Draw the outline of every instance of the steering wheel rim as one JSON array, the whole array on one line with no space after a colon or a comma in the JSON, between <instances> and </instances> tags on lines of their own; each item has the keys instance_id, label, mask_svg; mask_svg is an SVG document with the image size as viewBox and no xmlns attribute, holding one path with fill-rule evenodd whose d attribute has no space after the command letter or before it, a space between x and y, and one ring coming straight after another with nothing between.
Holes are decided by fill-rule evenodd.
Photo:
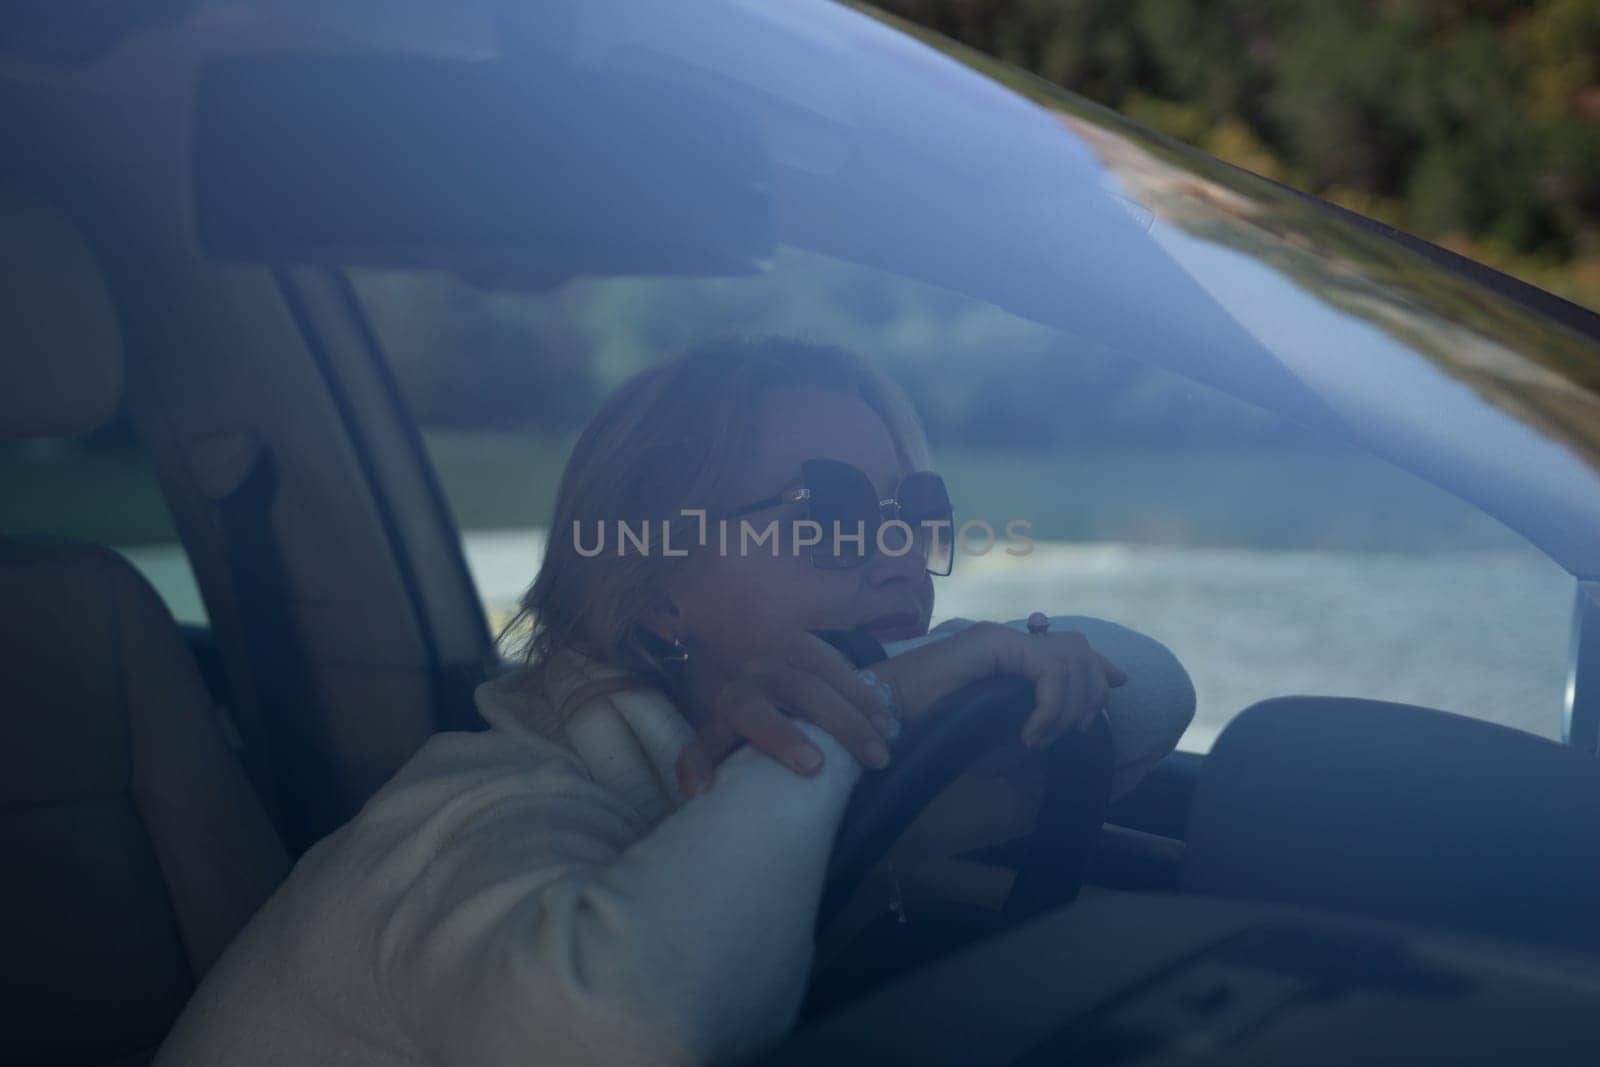
<instances>
[{"instance_id":1,"label":"steering wheel rim","mask_svg":"<svg viewBox=\"0 0 1600 1067\"><path fill-rule=\"evenodd\" d=\"M923 810L953 780L1001 743L1017 737L1034 703L1033 683L1018 675L999 675L974 682L943 697L902 739L890 770L864 778L853 793L836 835L817 918L817 933L825 931L871 870ZM1029 860L1020 869L1004 911L1007 922L1019 921L1074 898L1109 799L1113 756L1109 722L1102 711L1089 731L1068 733L1044 751L1047 766L1046 791L1033 833L1027 838Z\"/></svg>"}]
</instances>

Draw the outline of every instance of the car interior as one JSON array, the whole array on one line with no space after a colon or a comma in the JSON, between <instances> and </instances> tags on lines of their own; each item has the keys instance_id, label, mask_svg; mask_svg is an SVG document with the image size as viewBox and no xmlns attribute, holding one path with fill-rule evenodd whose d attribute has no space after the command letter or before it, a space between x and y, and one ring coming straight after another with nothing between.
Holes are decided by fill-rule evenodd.
<instances>
[{"instance_id":1,"label":"car interior","mask_svg":"<svg viewBox=\"0 0 1600 1067\"><path fill-rule=\"evenodd\" d=\"M703 136L698 157L729 178L666 221L638 184L586 188L609 145L597 136L560 156L508 152L468 124L456 155L416 162L399 114L427 111L446 129L454 107L489 116L484 129L522 122L516 101L569 92L555 63L510 88L462 63L398 63L352 54L234 35L223 8L192 34L152 3L122 28L17 35L0 70L0 126L11 149L0 164L0 434L8 443L76 437L124 417L153 467L209 622L179 626L146 577L105 544L0 533L2 840L10 859L0 903L6 979L0 1057L53 1067L147 1063L199 980L305 849L343 822L437 730L478 729L472 689L503 667L445 496L343 265L415 262L543 281L574 275L741 271L767 254L747 139ZM1594 1062L1600 940L1590 919L1600 891L1600 780L1594 762L1600 713L1600 586L1577 574L1566 744L1437 709L1352 697L1285 695L1242 711L1206 755L1179 751L1089 825L1077 902L1028 914L959 951L826 999L770 1062L1235 1063L1390 1061L1506 1062L1536 1048L1538 1062ZM623 133L647 141L685 122L645 81L584 85L591 96L644 101ZM287 100L326 119L316 142L273 120ZM857 874L886 848L883 828L858 840ZM635 241L641 229L676 225L685 239ZM366 177L376 169L400 183L375 196ZM518 194L532 182L550 196L537 204ZM597 202L632 210L584 213Z\"/></svg>"}]
</instances>

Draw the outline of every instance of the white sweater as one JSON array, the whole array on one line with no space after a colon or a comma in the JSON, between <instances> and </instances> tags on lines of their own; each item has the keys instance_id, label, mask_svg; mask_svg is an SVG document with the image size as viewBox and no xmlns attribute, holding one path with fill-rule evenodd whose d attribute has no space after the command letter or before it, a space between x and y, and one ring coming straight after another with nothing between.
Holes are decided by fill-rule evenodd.
<instances>
[{"instance_id":1,"label":"white sweater","mask_svg":"<svg viewBox=\"0 0 1600 1067\"><path fill-rule=\"evenodd\" d=\"M834 831L860 767L828 734L800 723L825 754L821 772L804 778L748 747L724 760L711 789L686 804L675 787L674 763L693 730L662 693L635 690L591 700L558 724L552 703L531 701L513 676L480 687L479 704L489 731L437 735L347 824L311 849L206 977L155 1061L157 1066L370 1065L692 1064L738 1060L777 1040L791 1027L808 977L817 904ZM1119 755L1118 791L1125 789L1176 742L1194 709L1187 677L1163 646L1119 626L1068 617L1055 628L1078 628L1132 676L1110 704Z\"/></svg>"}]
</instances>

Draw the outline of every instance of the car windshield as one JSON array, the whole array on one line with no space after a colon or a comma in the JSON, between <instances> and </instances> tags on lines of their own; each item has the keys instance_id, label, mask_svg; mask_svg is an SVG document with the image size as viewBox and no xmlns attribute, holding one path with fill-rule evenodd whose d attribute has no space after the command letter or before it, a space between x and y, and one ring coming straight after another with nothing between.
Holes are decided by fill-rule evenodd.
<instances>
[{"instance_id":1,"label":"car windshield","mask_svg":"<svg viewBox=\"0 0 1600 1067\"><path fill-rule=\"evenodd\" d=\"M936 39L915 40L869 9L826 3L759 5L720 0L668 6L615 0L555 16L538 4L540 35L504 25L484 40L459 42L460 59L540 72L542 132L583 141L618 127L618 95L580 89L649 71L651 93L633 98L668 133L679 123L710 170L661 156L653 139L606 140L611 177L585 172L571 224L533 269L510 258L366 254L342 263L425 437L491 620L504 621L535 572L565 451L604 393L640 369L714 336L766 333L839 344L869 356L905 388L924 420L960 524L979 519L1000 536L987 552L976 529L939 587L935 617L1016 618L1034 608L1111 619L1153 635L1174 650L1195 679L1200 709L1182 747L1203 752L1227 720L1254 701L1293 692L1365 696L1445 708L1560 737L1574 577L1600 574L1600 363L1593 340L1316 203L1179 146L1053 87ZM724 142L691 129L694 114L732 115ZM1032 542L1024 552L1003 531L1018 520Z\"/></svg>"}]
</instances>

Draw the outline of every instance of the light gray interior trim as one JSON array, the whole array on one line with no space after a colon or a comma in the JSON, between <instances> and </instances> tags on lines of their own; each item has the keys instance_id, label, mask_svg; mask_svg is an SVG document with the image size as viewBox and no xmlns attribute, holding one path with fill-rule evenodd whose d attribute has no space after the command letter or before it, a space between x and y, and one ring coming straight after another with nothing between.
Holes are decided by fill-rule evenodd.
<instances>
[{"instance_id":1,"label":"light gray interior trim","mask_svg":"<svg viewBox=\"0 0 1600 1067\"><path fill-rule=\"evenodd\" d=\"M1600 581L1581 581L1577 584L1572 622L1568 669L1563 715L1564 739L1575 748L1590 754L1600 753Z\"/></svg>"}]
</instances>

